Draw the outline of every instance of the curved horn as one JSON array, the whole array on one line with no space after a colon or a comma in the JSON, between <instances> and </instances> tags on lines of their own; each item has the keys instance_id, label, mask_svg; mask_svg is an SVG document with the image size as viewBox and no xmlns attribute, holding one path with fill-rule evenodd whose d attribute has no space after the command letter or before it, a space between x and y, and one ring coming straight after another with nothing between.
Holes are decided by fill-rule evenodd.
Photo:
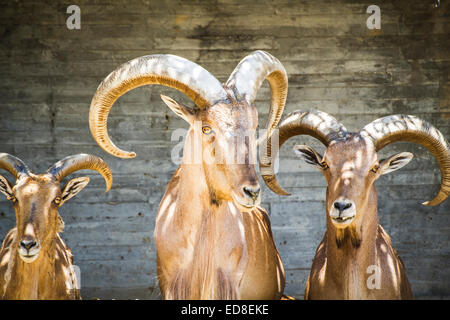
<instances>
[{"instance_id":1,"label":"curved horn","mask_svg":"<svg viewBox=\"0 0 450 320\"><path fill-rule=\"evenodd\" d=\"M327 147L332 140L345 137L347 133L346 128L330 115L320 111L310 111L306 112L298 111L294 111L285 118L279 125L279 142L277 147L272 151L272 138L267 140L267 153L261 156L259 164L261 174L266 184L272 191L281 195L291 195L280 186L276 178L274 170L274 160L281 146L290 138L297 135L309 135L321 141Z\"/></svg>"},{"instance_id":2,"label":"curved horn","mask_svg":"<svg viewBox=\"0 0 450 320\"><path fill-rule=\"evenodd\" d=\"M288 85L288 77L285 69L278 59L266 52L258 50L252 53L241 60L228 79L225 86L232 89L237 99L245 99L249 104L253 104L259 89L265 79L269 82L271 93L271 105L267 125L267 133L258 139L258 145L267 138L271 136L280 119L284 109L286 101Z\"/></svg>"},{"instance_id":3,"label":"curved horn","mask_svg":"<svg viewBox=\"0 0 450 320\"><path fill-rule=\"evenodd\" d=\"M69 156L57 162L47 170L47 174L48 173L55 177L56 180L60 181L70 174L76 171L81 170L87 169L96 171L104 177L106 184L106 192L108 192L112 185L113 178L109 167L104 160L96 156L85 154L79 154L75 155Z\"/></svg>"},{"instance_id":4,"label":"curved horn","mask_svg":"<svg viewBox=\"0 0 450 320\"><path fill-rule=\"evenodd\" d=\"M437 160L441 171L441 186L437 195L431 200L423 203L424 205L431 206L437 205L444 201L450 194L450 147L448 142L439 130L429 123L414 116L408 115L393 115L378 119L365 126L360 132L361 135L372 139L377 151L394 142L401 141L413 142L421 145L428 149L434 156Z\"/></svg>"},{"instance_id":5,"label":"curved horn","mask_svg":"<svg viewBox=\"0 0 450 320\"><path fill-rule=\"evenodd\" d=\"M30 172L28 168L23 161L18 158L6 153L0 153L0 169L4 169L11 173L17 180L22 174L29 175Z\"/></svg>"},{"instance_id":6,"label":"curved horn","mask_svg":"<svg viewBox=\"0 0 450 320\"><path fill-rule=\"evenodd\" d=\"M96 142L106 151L115 156L123 158L131 158L137 155L133 152L129 152L122 150L116 146L110 139L107 132L107 120L109 112L116 100L126 92L143 85L152 84L164 85L179 90L185 94L200 108L212 105L220 101L227 99L227 95L219 81L206 70L197 64L183 58L172 55L149 55L134 59L123 64L107 76L99 86L92 100L89 115L89 123L91 132Z\"/></svg>"}]
</instances>

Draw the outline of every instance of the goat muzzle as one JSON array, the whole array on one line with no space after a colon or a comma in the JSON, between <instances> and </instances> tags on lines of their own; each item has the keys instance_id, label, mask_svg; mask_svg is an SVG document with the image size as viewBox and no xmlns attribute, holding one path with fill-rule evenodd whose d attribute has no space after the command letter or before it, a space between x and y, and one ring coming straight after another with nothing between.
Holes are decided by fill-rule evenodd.
<instances>
[{"instance_id":1,"label":"goat muzzle","mask_svg":"<svg viewBox=\"0 0 450 320\"><path fill-rule=\"evenodd\" d=\"M19 242L19 247L18 249L20 258L26 263L30 263L36 260L37 259L40 252L40 247L39 243L35 238L26 236Z\"/></svg>"}]
</instances>

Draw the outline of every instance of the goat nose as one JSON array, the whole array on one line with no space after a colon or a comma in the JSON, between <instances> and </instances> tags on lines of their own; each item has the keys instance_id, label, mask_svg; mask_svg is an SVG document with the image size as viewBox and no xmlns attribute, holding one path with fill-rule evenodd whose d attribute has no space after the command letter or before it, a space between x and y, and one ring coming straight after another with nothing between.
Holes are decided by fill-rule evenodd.
<instances>
[{"instance_id":1,"label":"goat nose","mask_svg":"<svg viewBox=\"0 0 450 320\"><path fill-rule=\"evenodd\" d=\"M29 250L37 245L37 242L33 240L23 240L20 242L20 246L26 249L27 250Z\"/></svg>"},{"instance_id":2,"label":"goat nose","mask_svg":"<svg viewBox=\"0 0 450 320\"><path fill-rule=\"evenodd\" d=\"M335 202L334 205L335 208L341 212L351 207L352 205L352 203L348 202Z\"/></svg>"},{"instance_id":3,"label":"goat nose","mask_svg":"<svg viewBox=\"0 0 450 320\"><path fill-rule=\"evenodd\" d=\"M244 194L254 200L257 200L259 196L260 192L260 187L253 187L245 186L247 187L243 187L243 190Z\"/></svg>"}]
</instances>

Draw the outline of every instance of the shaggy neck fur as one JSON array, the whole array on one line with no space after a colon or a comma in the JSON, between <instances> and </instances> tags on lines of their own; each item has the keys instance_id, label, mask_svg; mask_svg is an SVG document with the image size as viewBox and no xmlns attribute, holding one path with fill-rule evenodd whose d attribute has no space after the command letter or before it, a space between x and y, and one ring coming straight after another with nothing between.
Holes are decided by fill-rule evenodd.
<instances>
[{"instance_id":1,"label":"shaggy neck fur","mask_svg":"<svg viewBox=\"0 0 450 320\"><path fill-rule=\"evenodd\" d=\"M186 139L183 162L170 181L159 206L154 233L157 252L158 281L164 299L269 299L280 298L284 285L284 271L270 231L270 222L266 212L260 207L254 207L250 213L241 211L228 195L211 189L207 179L209 175L202 164L192 164L189 155L193 133L190 129ZM226 185L218 181L213 181L215 185Z\"/></svg>"},{"instance_id":2,"label":"shaggy neck fur","mask_svg":"<svg viewBox=\"0 0 450 320\"><path fill-rule=\"evenodd\" d=\"M378 229L377 208L377 193L374 185L369 193L365 212L358 212L358 217L353 221L351 225L344 229L337 229L333 224L327 211L327 231L326 235L327 261L327 273L345 292L346 298L351 299L357 299L361 298L361 293L360 288L366 287L366 271L368 266L376 264L376 242Z\"/></svg>"},{"instance_id":3,"label":"shaggy neck fur","mask_svg":"<svg viewBox=\"0 0 450 320\"><path fill-rule=\"evenodd\" d=\"M26 300L33 299L79 299L79 292L77 282L72 263L72 256L57 232L55 231L48 235L46 239L41 245L41 250L37 259L31 263L26 263L21 259L17 249L19 236L18 236L16 227L9 232L4 241L0 254L0 286L1 298L6 299L22 299Z\"/></svg>"},{"instance_id":4,"label":"shaggy neck fur","mask_svg":"<svg viewBox=\"0 0 450 320\"><path fill-rule=\"evenodd\" d=\"M175 295L168 298L215 299L237 299L239 295L237 291L237 281L239 274L230 275L223 269L218 256L217 248L220 234L220 227L229 211L229 207L235 204L217 198L215 191L209 187L205 168L200 164L184 164L180 166L179 172L180 186L184 187L179 191L177 203L190 205L184 210L179 210L177 214L183 222L183 227L186 226L186 230L180 232L189 235L189 241L193 242L193 258L190 262L188 268L183 271L174 282L175 286L170 290ZM241 261L239 269L243 272L244 266L242 259L243 252L239 252L236 258ZM245 234L242 239L236 240L244 242L240 247L245 248ZM189 143L192 136L192 131L185 143Z\"/></svg>"},{"instance_id":5,"label":"shaggy neck fur","mask_svg":"<svg viewBox=\"0 0 450 320\"><path fill-rule=\"evenodd\" d=\"M39 299L46 287L54 287L55 275L55 245L53 241L52 245L43 246L38 258L33 263L25 263L20 257L17 250L14 250L12 254L12 258L10 262L11 266L7 266L11 269L11 280L7 285L8 289L7 292L15 292L15 299ZM18 246L17 241L14 241L12 245L13 249Z\"/></svg>"}]
</instances>

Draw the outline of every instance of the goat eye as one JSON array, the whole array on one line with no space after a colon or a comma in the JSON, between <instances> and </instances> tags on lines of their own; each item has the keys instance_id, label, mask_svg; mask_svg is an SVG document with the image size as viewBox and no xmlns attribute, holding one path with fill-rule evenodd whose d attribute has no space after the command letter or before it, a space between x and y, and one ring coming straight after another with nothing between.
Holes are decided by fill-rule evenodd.
<instances>
[{"instance_id":1,"label":"goat eye","mask_svg":"<svg viewBox=\"0 0 450 320\"><path fill-rule=\"evenodd\" d=\"M7 197L7 199L14 203L18 202L17 201L17 198L13 195L11 195Z\"/></svg>"},{"instance_id":2,"label":"goat eye","mask_svg":"<svg viewBox=\"0 0 450 320\"><path fill-rule=\"evenodd\" d=\"M61 198L60 197L56 197L53 202L54 202L55 205L59 205L61 202Z\"/></svg>"},{"instance_id":3,"label":"goat eye","mask_svg":"<svg viewBox=\"0 0 450 320\"><path fill-rule=\"evenodd\" d=\"M207 126L203 126L202 128L202 132L207 135L211 133L212 131L211 127Z\"/></svg>"},{"instance_id":4,"label":"goat eye","mask_svg":"<svg viewBox=\"0 0 450 320\"><path fill-rule=\"evenodd\" d=\"M323 170L327 170L329 167L327 163L326 162L322 162L321 165Z\"/></svg>"},{"instance_id":5,"label":"goat eye","mask_svg":"<svg viewBox=\"0 0 450 320\"><path fill-rule=\"evenodd\" d=\"M379 167L378 163L377 165L375 165L372 167L370 171L374 173L376 173L378 171Z\"/></svg>"}]
</instances>

